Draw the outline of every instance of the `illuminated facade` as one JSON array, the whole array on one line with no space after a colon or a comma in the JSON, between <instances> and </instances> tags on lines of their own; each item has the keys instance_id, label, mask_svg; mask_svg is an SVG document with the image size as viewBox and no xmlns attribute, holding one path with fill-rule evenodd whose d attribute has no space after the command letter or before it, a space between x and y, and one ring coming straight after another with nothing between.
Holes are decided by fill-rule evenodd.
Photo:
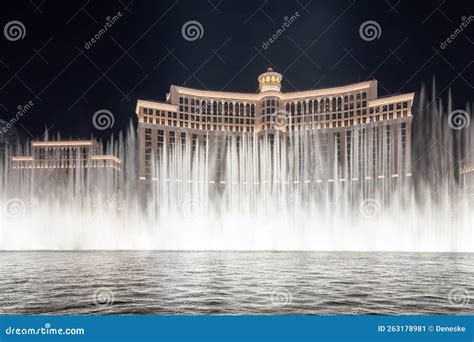
<instances>
[{"instance_id":1,"label":"illuminated facade","mask_svg":"<svg viewBox=\"0 0 474 342\"><path fill-rule=\"evenodd\" d=\"M121 171L121 160L115 156L101 154L102 149L101 145L92 140L77 141L33 141L31 144L31 156L21 156L11 157L12 169L22 170L35 169L61 169L65 170L70 169L108 169L116 171Z\"/></svg>"},{"instance_id":2,"label":"illuminated facade","mask_svg":"<svg viewBox=\"0 0 474 342\"><path fill-rule=\"evenodd\" d=\"M172 85L165 102L137 100L136 111L138 117L139 165L139 176L142 181L156 180L153 170L154 163L163 161L170 150L181 144L192 146L189 152L190 158L199 148L219 150L217 160L225 160L226 146L230 140L239 147L243 141L264 141L272 152L277 140L279 146L286 146L296 152L295 167L307 170L295 181L315 182L358 181L411 176L410 154L413 93L403 94L377 98L377 81L373 80L339 87L286 93L281 91L282 75L270 69L258 77L259 89L257 93L242 93L210 91L187 88ZM225 181L224 174L217 172L209 177L210 182Z\"/></svg>"},{"instance_id":3,"label":"illuminated facade","mask_svg":"<svg viewBox=\"0 0 474 342\"><path fill-rule=\"evenodd\" d=\"M59 185L69 186L69 193L113 193L118 188L122 166L121 160L113 155L104 155L102 145L93 140L78 140L74 141L31 141L30 155L14 156L10 158L12 172L17 175L19 179L29 179L27 186L41 196L60 196L60 192L56 191Z\"/></svg>"}]
</instances>

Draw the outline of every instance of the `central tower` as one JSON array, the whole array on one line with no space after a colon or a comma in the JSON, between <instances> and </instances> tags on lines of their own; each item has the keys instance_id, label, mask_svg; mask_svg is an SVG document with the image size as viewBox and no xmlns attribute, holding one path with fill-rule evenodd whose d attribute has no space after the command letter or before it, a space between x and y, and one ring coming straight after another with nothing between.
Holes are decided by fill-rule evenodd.
<instances>
[{"instance_id":1,"label":"central tower","mask_svg":"<svg viewBox=\"0 0 474 342\"><path fill-rule=\"evenodd\" d=\"M270 67L269 67L266 72L261 74L258 78L259 86L259 92L274 91L281 92L281 86L282 76L281 74L276 72Z\"/></svg>"}]
</instances>

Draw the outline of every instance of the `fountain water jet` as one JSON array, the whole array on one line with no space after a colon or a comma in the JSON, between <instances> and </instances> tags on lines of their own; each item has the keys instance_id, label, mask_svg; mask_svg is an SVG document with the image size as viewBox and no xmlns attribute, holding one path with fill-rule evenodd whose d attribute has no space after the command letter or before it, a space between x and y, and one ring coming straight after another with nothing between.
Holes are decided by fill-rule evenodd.
<instances>
[{"instance_id":1,"label":"fountain water jet","mask_svg":"<svg viewBox=\"0 0 474 342\"><path fill-rule=\"evenodd\" d=\"M136 137L132 126L125 137L111 138L106 144L105 151L122 159L124 165L115 185L106 177L87 177L79 167L59 182L42 170L33 178L12 170L7 154L0 164L0 208L4 211L0 218L0 250L37 249L108 249L223 250L318 250L409 251L474 251L472 197L472 173L459 177L459 169L464 165L473 165L473 124L459 131L451 129L447 122L448 114L452 111L450 99L446 108L434 100L428 103L423 90L419 97L414 123L415 137L412 158L413 177L350 180L349 176L362 175L373 167L366 156L372 153L372 145L357 143L364 138L362 131L353 131L351 143L349 170L342 170L337 162L328 166L325 150L317 144L322 137L304 132L290 134L285 142L277 135L260 140L245 132L240 138L220 136L220 145L199 146L186 138L154 163L154 181L148 185L139 184L137 177ZM15 155L26 155L30 152L27 146L18 148ZM216 154L214 150L218 146L225 152ZM471 109L469 105L465 110L471 117ZM216 155L224 156L220 161ZM321 181L325 177L331 181Z\"/></svg>"}]
</instances>

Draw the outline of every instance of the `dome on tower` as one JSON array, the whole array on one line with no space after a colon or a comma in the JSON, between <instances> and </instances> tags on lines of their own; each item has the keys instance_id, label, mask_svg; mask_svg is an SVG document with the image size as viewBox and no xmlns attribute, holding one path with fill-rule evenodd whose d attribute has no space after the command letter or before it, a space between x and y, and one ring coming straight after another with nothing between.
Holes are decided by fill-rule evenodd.
<instances>
[{"instance_id":1,"label":"dome on tower","mask_svg":"<svg viewBox=\"0 0 474 342\"><path fill-rule=\"evenodd\" d=\"M269 67L266 72L261 74L258 78L259 86L259 92L272 91L276 91L280 92L281 90L281 86L282 76L281 74L276 72L270 67Z\"/></svg>"}]
</instances>

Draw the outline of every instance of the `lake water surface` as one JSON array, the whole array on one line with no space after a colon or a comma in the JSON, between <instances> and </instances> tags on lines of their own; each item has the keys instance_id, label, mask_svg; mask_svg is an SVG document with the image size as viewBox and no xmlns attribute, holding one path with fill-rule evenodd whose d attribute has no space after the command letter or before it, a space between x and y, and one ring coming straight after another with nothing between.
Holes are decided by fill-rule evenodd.
<instances>
[{"instance_id":1,"label":"lake water surface","mask_svg":"<svg viewBox=\"0 0 474 342\"><path fill-rule=\"evenodd\" d=\"M106 314L127 315L342 315L364 314L395 315L470 315L474 306L474 254L328 252L215 252L115 251L39 252L0 252L0 315L102 315Z\"/></svg>"}]
</instances>

